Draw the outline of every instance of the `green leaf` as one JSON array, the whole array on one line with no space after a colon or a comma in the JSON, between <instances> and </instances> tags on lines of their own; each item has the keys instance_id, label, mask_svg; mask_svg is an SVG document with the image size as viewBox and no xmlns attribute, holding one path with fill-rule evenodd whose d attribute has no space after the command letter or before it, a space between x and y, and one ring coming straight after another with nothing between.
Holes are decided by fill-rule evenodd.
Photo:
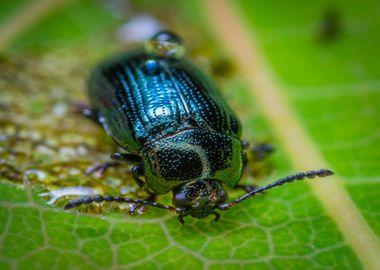
<instances>
[{"instance_id":1,"label":"green leaf","mask_svg":"<svg viewBox=\"0 0 380 270\"><path fill-rule=\"evenodd\" d=\"M167 2L137 1L128 6L111 6L101 1L73 1L39 15L28 28L5 28L14 25L20 6L30 4L20 0L5 6L11 13L1 12L0 23L5 25L0 31L13 31L14 40L0 39L0 48L5 48L2 52L0 83L2 97L0 105L0 269L155 269L160 268L203 269L343 269L380 268L379 261L371 255L379 253L380 217L379 161L380 145L378 126L380 94L380 75L378 67L379 26L376 3L367 0L358 4L336 3L342 27L337 37L330 40L318 40L318 26L330 4L321 2L236 1L225 9L226 1L173 1ZM176 215L159 209L150 209L142 216L129 216L127 207L110 204L101 208L95 205L65 212L62 207L69 197L62 196L51 206L44 194L76 187L75 191L85 192L80 186L88 188L92 192L140 197L147 196L135 187L126 165L111 169L101 178L85 176L85 171L92 163L106 160L116 147L100 128L71 110L73 102L86 101L84 87L88 72L97 61L129 46L116 39L117 29L128 19L140 13L152 14L170 28L184 35L191 58L212 74L214 64L236 66L240 70L228 69L222 75L214 70L216 78L229 102L241 117L244 127L244 137L253 140L268 140L276 146L276 153L266 162L251 164L257 172L248 172L241 181L261 185L300 169L309 161L316 162L315 166L325 165L337 172L336 179L318 179L287 185L246 201L235 208L223 213L220 221L216 223L211 217L201 220L186 218L186 225L178 224ZM252 61L252 80L243 60L233 53L262 58L267 64ZM318 190L326 191L329 186L337 197L330 200L343 208L337 210ZM273 119L269 109L277 110L276 103L287 112L280 120ZM239 15L218 24L215 18L222 13ZM236 53L232 42L241 35L249 41L241 40L242 49ZM292 135L307 146L299 156L299 150L291 139ZM294 120L296 129L287 131L278 128L286 122L292 127ZM270 91L284 99L261 99ZM256 75L261 71L272 76L264 77L264 85ZM238 197L242 192L230 190L230 197ZM170 198L168 194L159 200L170 204ZM355 217L350 223L344 219L344 214ZM228 32L228 24L238 27L232 33ZM364 244L356 239L366 239Z\"/></svg>"}]
</instances>

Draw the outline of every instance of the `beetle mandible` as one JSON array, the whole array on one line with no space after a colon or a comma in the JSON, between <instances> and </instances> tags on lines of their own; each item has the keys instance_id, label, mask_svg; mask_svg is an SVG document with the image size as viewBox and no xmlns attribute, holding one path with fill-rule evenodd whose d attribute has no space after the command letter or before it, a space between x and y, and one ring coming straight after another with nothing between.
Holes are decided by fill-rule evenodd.
<instances>
[{"instance_id":1,"label":"beetle mandible","mask_svg":"<svg viewBox=\"0 0 380 270\"><path fill-rule=\"evenodd\" d=\"M241 139L242 128L239 120L211 81L196 67L183 57L184 47L180 38L170 31L161 31L146 42L145 49L132 51L107 61L94 70L88 82L88 93L91 105L82 109L83 113L100 124L119 146L124 149L126 153L115 153L110 156L119 161L133 162L137 164L131 169L136 184L151 194L173 193L172 206L158 203L151 200L137 200L128 198L97 195L72 200L66 204L65 210L84 204L106 201L125 202L166 209L177 213L180 222L184 223L183 217L189 215L195 218L203 218L213 213L217 221L220 215L215 210L227 210L249 197L285 183L306 178L323 177L333 174L330 170L323 169L294 174L258 188L253 188L240 198L227 203L228 195L223 186L236 187L241 177L246 161L246 144Z\"/></svg>"}]
</instances>

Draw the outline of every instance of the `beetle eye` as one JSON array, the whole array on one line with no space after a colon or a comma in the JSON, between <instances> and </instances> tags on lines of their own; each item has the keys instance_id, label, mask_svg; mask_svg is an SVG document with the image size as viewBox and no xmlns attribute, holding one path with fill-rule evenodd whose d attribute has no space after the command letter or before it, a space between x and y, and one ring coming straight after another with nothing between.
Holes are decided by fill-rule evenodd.
<instances>
[{"instance_id":1,"label":"beetle eye","mask_svg":"<svg viewBox=\"0 0 380 270\"><path fill-rule=\"evenodd\" d=\"M182 207L186 205L188 201L186 195L183 193L178 193L173 196L173 201L172 201L175 206L178 207Z\"/></svg>"},{"instance_id":2,"label":"beetle eye","mask_svg":"<svg viewBox=\"0 0 380 270\"><path fill-rule=\"evenodd\" d=\"M219 203L223 203L227 201L228 197L228 195L226 191L224 190L223 190L219 192L218 195L218 201Z\"/></svg>"}]
</instances>

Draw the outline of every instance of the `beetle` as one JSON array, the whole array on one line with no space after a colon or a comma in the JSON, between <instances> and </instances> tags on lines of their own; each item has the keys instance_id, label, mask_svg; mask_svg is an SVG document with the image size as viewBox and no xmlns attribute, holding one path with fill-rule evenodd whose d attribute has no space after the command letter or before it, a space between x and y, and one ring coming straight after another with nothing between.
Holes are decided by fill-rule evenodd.
<instances>
[{"instance_id":1,"label":"beetle","mask_svg":"<svg viewBox=\"0 0 380 270\"><path fill-rule=\"evenodd\" d=\"M129 198L98 195L71 200L65 206L65 210L84 204L107 201L126 202L141 206L151 206L177 212L180 223L184 223L183 217L189 215L195 218L202 218L214 214L217 221L221 215L214 210L227 210L250 197L282 184L306 178L323 177L333 174L331 170L323 169L299 173L291 175L259 188L252 188L243 196L230 202L224 186L237 187L246 163L247 143L241 140L242 128L240 121L211 81L195 66L183 57L184 47L180 38L176 34L162 30L145 43L145 49L134 50L118 56L103 63L94 70L88 82L88 90L91 106L82 108L83 113L101 125L113 139L125 152L111 154L114 160L136 163L131 170L133 178L137 185L153 195L173 192L172 206L159 203L149 200L137 200Z\"/></svg>"}]
</instances>

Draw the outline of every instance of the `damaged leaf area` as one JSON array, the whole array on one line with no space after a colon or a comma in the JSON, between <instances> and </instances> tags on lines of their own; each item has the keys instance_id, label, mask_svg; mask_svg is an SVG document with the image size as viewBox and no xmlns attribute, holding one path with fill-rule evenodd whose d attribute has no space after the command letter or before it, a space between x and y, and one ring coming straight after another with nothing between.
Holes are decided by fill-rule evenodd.
<instances>
[{"instance_id":1,"label":"damaged leaf area","mask_svg":"<svg viewBox=\"0 0 380 270\"><path fill-rule=\"evenodd\" d=\"M375 53L379 29L373 2L362 3L359 9L344 3L336 5L333 15L326 11L326 5L295 1L278 16L276 4L239 1L227 5L244 27L248 39L258 38L259 48L247 47L264 58L275 75L281 93L289 102L284 102L295 114L300 125L329 167L337 172L342 189L346 190L352 205L342 204L341 212L352 212L352 206L361 218L349 224L340 222L309 182L293 183L253 198L222 214L218 223L211 217L201 220L186 218L186 225L179 225L176 214L152 208L140 215L129 215L131 205L114 203L90 204L71 211L64 211L62 206L70 199L80 196L95 194L145 198L149 195L137 187L132 178L128 164L110 168L103 174L87 174L90 167L110 160L110 153L120 150L100 127L76 112L76 106L87 102L86 81L91 70L100 60L139 44L145 38L142 29L170 28L184 38L189 57L217 82L227 100L242 120L245 138L253 142L271 142L277 150L269 159L250 163L240 183L262 185L298 170L296 158L288 150L286 143L251 88L249 75L244 77L243 63L228 53L228 42L218 32L227 31L227 26L214 23L215 13L220 11L218 1L171 1L163 3L148 1L61 1L55 6L40 8L46 1L27 2L22 0L0 5L0 91L0 269L205 269L376 269L380 262L357 251L372 246L376 255L380 233L379 210L380 203L378 157L379 142L378 133L380 75L370 52ZM347 235L348 230L361 237L353 224L365 224L365 235L370 235L367 245L360 246ZM171 204L171 194L158 197L159 202ZM229 189L230 199L242 195L242 191ZM260 65L252 67L252 73L262 69ZM25 19L28 27L21 25Z\"/></svg>"}]
</instances>

